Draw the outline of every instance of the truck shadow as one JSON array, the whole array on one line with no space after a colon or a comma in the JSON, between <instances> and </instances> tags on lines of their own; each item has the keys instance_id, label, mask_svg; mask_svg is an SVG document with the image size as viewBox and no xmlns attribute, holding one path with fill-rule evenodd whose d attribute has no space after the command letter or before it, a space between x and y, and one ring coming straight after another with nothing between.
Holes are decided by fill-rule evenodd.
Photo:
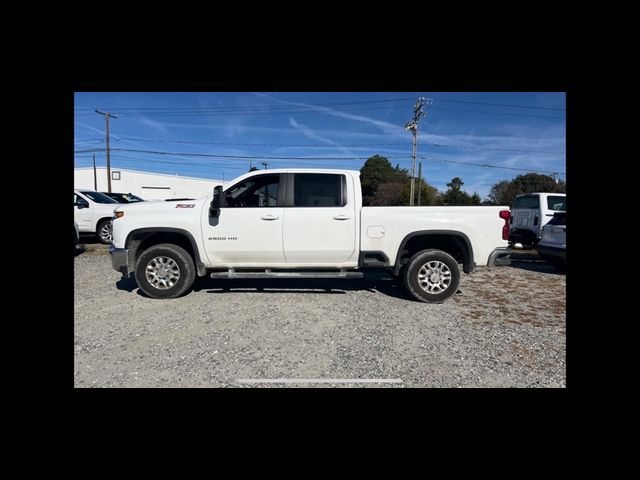
<instances>
[{"instance_id":1,"label":"truck shadow","mask_svg":"<svg viewBox=\"0 0 640 480\"><path fill-rule=\"evenodd\" d=\"M197 278L192 291L203 291L214 294L233 292L258 293L294 293L317 294L345 294L350 291L363 291L376 292L395 297L413 300L412 296L406 291L399 280L387 273L367 273L364 278L358 279L281 279L277 278L269 279L212 279L208 277Z\"/></svg>"},{"instance_id":2,"label":"truck shadow","mask_svg":"<svg viewBox=\"0 0 640 480\"><path fill-rule=\"evenodd\" d=\"M546 261L534 251L526 251L524 252L512 251L510 268L516 268L543 273L546 273L558 275L565 275L566 272L558 269Z\"/></svg>"},{"instance_id":3,"label":"truck shadow","mask_svg":"<svg viewBox=\"0 0 640 480\"><path fill-rule=\"evenodd\" d=\"M193 292L203 292L211 294L238 293L260 294L267 293L284 293L323 294L343 295L350 291L368 291L410 301L417 302L405 289L400 278L398 279L387 273L379 273L367 273L363 279L239 279L232 280L224 279L212 279L208 277L197 277L192 288ZM116 282L117 289L132 293L135 289L137 295L148 298L138 287L134 274L131 278L121 279Z\"/></svg>"}]
</instances>

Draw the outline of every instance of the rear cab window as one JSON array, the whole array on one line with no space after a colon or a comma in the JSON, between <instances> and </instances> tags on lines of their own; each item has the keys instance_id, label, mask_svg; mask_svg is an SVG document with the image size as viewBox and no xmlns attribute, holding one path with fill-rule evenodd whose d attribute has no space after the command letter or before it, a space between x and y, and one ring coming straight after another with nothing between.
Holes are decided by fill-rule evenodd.
<instances>
[{"instance_id":1,"label":"rear cab window","mask_svg":"<svg viewBox=\"0 0 640 480\"><path fill-rule=\"evenodd\" d=\"M342 207L347 204L346 187L346 180L344 175L340 174L295 173L293 203L295 207Z\"/></svg>"},{"instance_id":2,"label":"rear cab window","mask_svg":"<svg viewBox=\"0 0 640 480\"><path fill-rule=\"evenodd\" d=\"M535 195L525 195L527 196L516 197L513 204L512 209L539 209L539 196Z\"/></svg>"}]
</instances>

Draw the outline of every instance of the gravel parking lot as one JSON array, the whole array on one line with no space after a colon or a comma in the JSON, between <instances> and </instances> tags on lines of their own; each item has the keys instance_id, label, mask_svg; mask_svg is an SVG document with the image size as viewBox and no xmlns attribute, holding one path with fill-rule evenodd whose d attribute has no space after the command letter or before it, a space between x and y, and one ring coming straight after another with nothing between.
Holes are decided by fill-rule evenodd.
<instances>
[{"instance_id":1,"label":"gravel parking lot","mask_svg":"<svg viewBox=\"0 0 640 480\"><path fill-rule=\"evenodd\" d=\"M533 254L516 254L512 267L479 268L471 275L463 275L459 291L450 301L435 306L414 301L391 275L379 272L361 280L226 280L198 279L194 291L181 299L155 300L142 296L133 280L124 280L112 269L105 245L87 245L85 250L79 249L75 255L75 372L75 387L236 387L355 386L400 388L407 387L564 387L566 383L566 278ZM243 383L242 379L392 379L399 383L353 383L295 384Z\"/></svg>"}]
</instances>

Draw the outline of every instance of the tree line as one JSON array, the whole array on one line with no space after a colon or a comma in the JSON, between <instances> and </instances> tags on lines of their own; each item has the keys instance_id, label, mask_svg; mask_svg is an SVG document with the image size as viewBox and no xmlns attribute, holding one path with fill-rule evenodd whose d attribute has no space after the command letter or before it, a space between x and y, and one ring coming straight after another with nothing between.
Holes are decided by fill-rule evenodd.
<instances>
[{"instance_id":1,"label":"tree line","mask_svg":"<svg viewBox=\"0 0 640 480\"><path fill-rule=\"evenodd\" d=\"M534 173L516 176L513 180L503 180L493 185L487 198L483 201L477 192L470 194L462 189L464 183L460 177L455 177L447 184L448 190L443 193L423 180L416 179L416 199L420 190L420 205L468 206L473 205L511 205L515 197L520 194L535 192L566 193L566 183L560 180L556 181L553 177ZM367 206L396 206L409 205L411 179L409 170L400 168L398 164L394 167L385 156L375 155L368 159L360 170L363 198L363 204Z\"/></svg>"}]
</instances>

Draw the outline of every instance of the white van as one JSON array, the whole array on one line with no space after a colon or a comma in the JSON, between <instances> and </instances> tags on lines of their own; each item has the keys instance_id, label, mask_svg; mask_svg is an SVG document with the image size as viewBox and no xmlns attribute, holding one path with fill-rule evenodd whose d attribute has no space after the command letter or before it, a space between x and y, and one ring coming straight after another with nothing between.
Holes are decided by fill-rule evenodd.
<instances>
[{"instance_id":1,"label":"white van","mask_svg":"<svg viewBox=\"0 0 640 480\"><path fill-rule=\"evenodd\" d=\"M536 247L541 235L541 227L553 218L555 211L566 211L566 194L560 193L536 193L518 195L514 200L511 210L510 228L509 241L510 245L516 248L532 248Z\"/></svg>"}]
</instances>

